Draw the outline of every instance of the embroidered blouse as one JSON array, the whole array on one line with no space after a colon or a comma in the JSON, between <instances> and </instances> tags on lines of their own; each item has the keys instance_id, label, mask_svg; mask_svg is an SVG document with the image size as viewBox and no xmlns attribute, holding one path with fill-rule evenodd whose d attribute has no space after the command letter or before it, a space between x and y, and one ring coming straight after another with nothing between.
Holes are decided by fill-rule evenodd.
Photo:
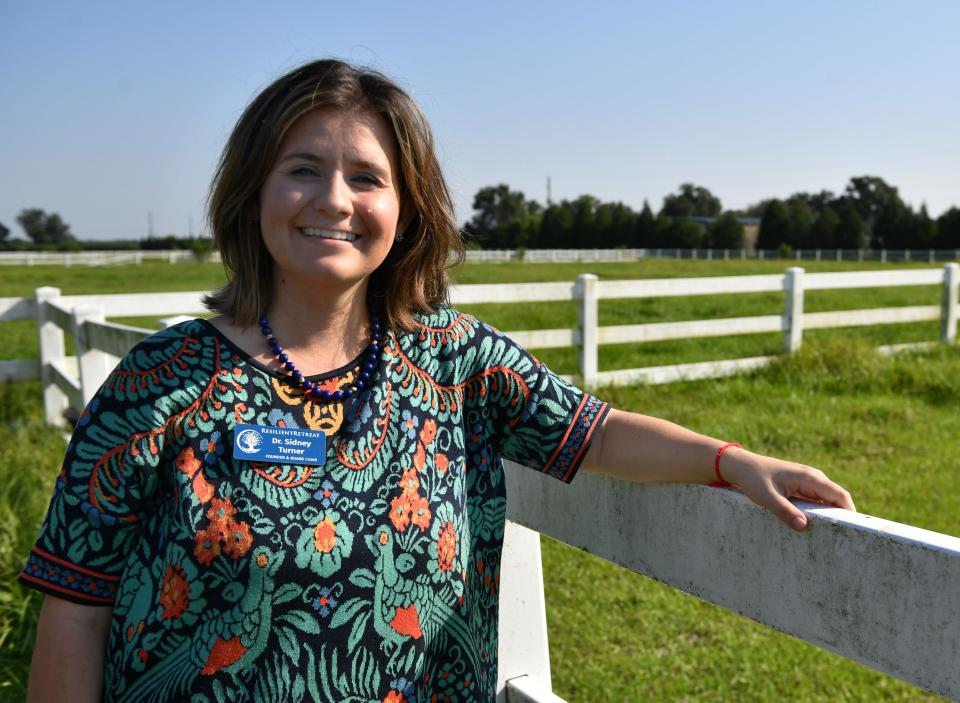
<instances>
[{"instance_id":1,"label":"embroidered blouse","mask_svg":"<svg viewBox=\"0 0 960 703\"><path fill-rule=\"evenodd\" d=\"M313 403L284 375L260 365L203 320L188 321L147 338L125 356L84 411L69 444L44 525L20 578L26 586L79 603L114 607L106 656L105 701L373 701L406 702L490 700L496 690L498 585L506 500L501 456L570 482L609 406L560 379L510 339L473 317L442 306L413 333L388 334L374 378L358 396L342 402ZM249 462L232 458L234 426L244 424L322 430L327 436L326 464L319 466ZM331 391L351 381L356 373L354 364L310 379Z\"/></svg>"}]
</instances>

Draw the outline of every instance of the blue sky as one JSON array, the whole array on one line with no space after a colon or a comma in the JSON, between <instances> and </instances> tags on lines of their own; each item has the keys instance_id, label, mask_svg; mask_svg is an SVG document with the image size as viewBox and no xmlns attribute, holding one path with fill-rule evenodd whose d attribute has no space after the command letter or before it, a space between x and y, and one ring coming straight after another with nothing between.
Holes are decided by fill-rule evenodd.
<instances>
[{"instance_id":1,"label":"blue sky","mask_svg":"<svg viewBox=\"0 0 960 703\"><path fill-rule=\"evenodd\" d=\"M960 43L956 41L960 4L952 0L805 2L509 2L456 3L192 2L0 2L0 221L20 235L15 216L25 206L59 212L80 238L145 237L149 211L157 234L201 232L207 186L221 146L244 106L258 90L286 70L314 57L335 56L379 68L409 89L431 119L461 220L470 217L472 197L481 186L503 182L543 202L549 174L555 200L587 193L640 208L645 198L658 210L664 196L686 180L709 187L729 209L799 191L842 190L850 175L880 175L916 207L925 201L934 217L960 201Z\"/></svg>"}]
</instances>

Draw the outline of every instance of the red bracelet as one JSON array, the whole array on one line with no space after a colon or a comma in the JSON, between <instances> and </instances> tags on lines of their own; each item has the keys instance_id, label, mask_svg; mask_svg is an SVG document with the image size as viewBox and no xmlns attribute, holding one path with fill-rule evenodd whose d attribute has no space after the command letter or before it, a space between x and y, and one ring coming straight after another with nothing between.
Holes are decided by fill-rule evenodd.
<instances>
[{"instance_id":1,"label":"red bracelet","mask_svg":"<svg viewBox=\"0 0 960 703\"><path fill-rule=\"evenodd\" d=\"M723 478L720 472L720 459L726 450L733 447L742 448L741 444L735 442L731 442L722 445L717 451L714 464L714 470L718 480L719 481L710 483L711 486L728 486L732 485Z\"/></svg>"}]
</instances>

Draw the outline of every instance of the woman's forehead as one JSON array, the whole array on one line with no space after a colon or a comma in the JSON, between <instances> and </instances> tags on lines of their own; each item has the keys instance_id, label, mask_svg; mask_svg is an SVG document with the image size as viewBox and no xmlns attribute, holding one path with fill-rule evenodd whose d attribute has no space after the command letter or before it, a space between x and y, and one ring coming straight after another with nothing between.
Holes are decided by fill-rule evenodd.
<instances>
[{"instance_id":1,"label":"woman's forehead","mask_svg":"<svg viewBox=\"0 0 960 703\"><path fill-rule=\"evenodd\" d=\"M343 110L335 108L320 108L306 113L295 122L287 133L280 147L280 159L292 152L316 150L318 158L326 156L323 152L331 150L341 151L352 158L373 161L389 161L392 166L396 164L396 147L394 135L384 118L372 112L359 110Z\"/></svg>"}]
</instances>

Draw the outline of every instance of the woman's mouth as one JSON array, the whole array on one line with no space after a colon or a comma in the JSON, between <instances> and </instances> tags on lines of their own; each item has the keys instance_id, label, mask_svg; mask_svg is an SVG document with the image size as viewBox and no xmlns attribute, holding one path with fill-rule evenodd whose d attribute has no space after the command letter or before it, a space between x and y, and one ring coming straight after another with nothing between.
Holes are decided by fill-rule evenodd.
<instances>
[{"instance_id":1,"label":"woman's mouth","mask_svg":"<svg viewBox=\"0 0 960 703\"><path fill-rule=\"evenodd\" d=\"M299 233L311 238L316 238L331 239L350 242L357 240L358 236L351 232L336 230L317 228L303 227L305 228L298 228Z\"/></svg>"}]
</instances>

